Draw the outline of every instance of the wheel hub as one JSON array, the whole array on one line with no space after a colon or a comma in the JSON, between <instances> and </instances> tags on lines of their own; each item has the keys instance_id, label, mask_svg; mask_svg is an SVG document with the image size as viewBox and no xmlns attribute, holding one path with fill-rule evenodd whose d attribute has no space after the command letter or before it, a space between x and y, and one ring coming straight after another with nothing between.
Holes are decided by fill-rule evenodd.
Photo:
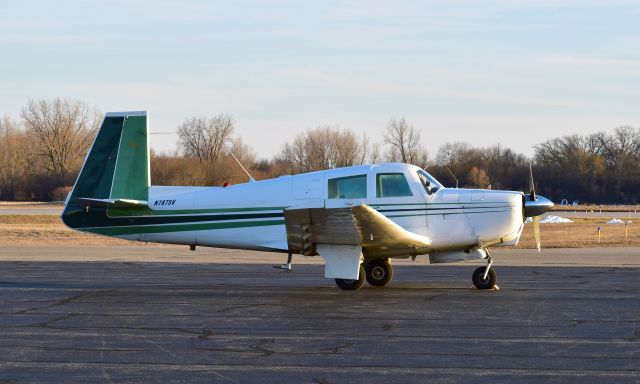
<instances>
[{"instance_id":1,"label":"wheel hub","mask_svg":"<svg viewBox=\"0 0 640 384\"><path fill-rule=\"evenodd\" d=\"M372 269L371 273L372 277L376 279L377 280L381 280L385 277L386 273L383 267L376 267Z\"/></svg>"}]
</instances>

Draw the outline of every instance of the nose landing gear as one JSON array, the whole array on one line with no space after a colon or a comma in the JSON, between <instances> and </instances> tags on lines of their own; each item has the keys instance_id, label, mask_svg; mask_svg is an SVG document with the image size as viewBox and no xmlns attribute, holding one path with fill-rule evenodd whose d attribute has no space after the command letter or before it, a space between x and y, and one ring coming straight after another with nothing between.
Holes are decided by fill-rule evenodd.
<instances>
[{"instance_id":1,"label":"nose landing gear","mask_svg":"<svg viewBox=\"0 0 640 384\"><path fill-rule=\"evenodd\" d=\"M492 259L487 250L485 250L487 253L487 267L480 267L475 270L472 276L472 281L475 287L482 290L488 289L492 289L496 288L497 276L495 271L490 268L492 264Z\"/></svg>"}]
</instances>

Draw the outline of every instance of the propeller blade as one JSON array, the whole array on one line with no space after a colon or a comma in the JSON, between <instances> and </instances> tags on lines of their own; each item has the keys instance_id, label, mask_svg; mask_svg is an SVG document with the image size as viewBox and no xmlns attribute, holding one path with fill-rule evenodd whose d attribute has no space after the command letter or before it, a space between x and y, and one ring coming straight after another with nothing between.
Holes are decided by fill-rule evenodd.
<instances>
[{"instance_id":1,"label":"propeller blade","mask_svg":"<svg viewBox=\"0 0 640 384\"><path fill-rule=\"evenodd\" d=\"M532 218L532 224L534 233L534 237L536 242L536 246L539 253L541 250L540 232L539 221L539 216L535 216L533 217Z\"/></svg>"},{"instance_id":2,"label":"propeller blade","mask_svg":"<svg viewBox=\"0 0 640 384\"><path fill-rule=\"evenodd\" d=\"M530 171L529 178L530 186L529 184L530 195L530 199L531 201L535 201L536 199L535 188L532 170L532 163L530 163Z\"/></svg>"}]
</instances>

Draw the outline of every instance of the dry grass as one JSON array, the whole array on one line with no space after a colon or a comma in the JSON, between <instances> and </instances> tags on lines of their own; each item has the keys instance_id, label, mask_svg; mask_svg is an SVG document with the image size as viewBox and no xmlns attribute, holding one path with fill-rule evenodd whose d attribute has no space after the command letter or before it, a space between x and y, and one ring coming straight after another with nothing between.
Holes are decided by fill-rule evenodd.
<instances>
[{"instance_id":1,"label":"dry grass","mask_svg":"<svg viewBox=\"0 0 640 384\"><path fill-rule=\"evenodd\" d=\"M628 226L628 237L625 237L625 224L605 224L610 218L598 217L600 218L571 218L574 222L570 223L540 224L541 240L543 248L574 248L601 247L640 246L640 224L632 223ZM526 223L520 242L517 248L535 248L532 224ZM598 242L598 227L601 228L600 242Z\"/></svg>"},{"instance_id":2,"label":"dry grass","mask_svg":"<svg viewBox=\"0 0 640 384\"><path fill-rule=\"evenodd\" d=\"M0 215L0 245L18 245L41 244L64 245L101 245L108 246L131 245L144 245L144 243L133 242L83 233L71 230L64 226L57 215ZM542 247L549 248L619 247L624 246L640 246L640 224L631 223L628 227L628 238L625 238L625 225L620 224L616 225L606 224L607 218L572 218L573 223L559 224L540 224ZM518 248L535 248L532 224L526 224ZM602 228L600 243L598 243L597 230L598 225Z\"/></svg>"},{"instance_id":3,"label":"dry grass","mask_svg":"<svg viewBox=\"0 0 640 384\"><path fill-rule=\"evenodd\" d=\"M580 205L576 206L566 205L555 205L552 209L552 211L567 212L598 212L601 210L604 212L635 212L640 211L640 205L598 205L592 204L590 205Z\"/></svg>"},{"instance_id":4,"label":"dry grass","mask_svg":"<svg viewBox=\"0 0 640 384\"><path fill-rule=\"evenodd\" d=\"M57 215L0 215L0 246L5 245L32 245L36 244L67 245L102 245L107 246L130 245L143 245L144 243L133 242L129 241L89 234L71 230L65 226Z\"/></svg>"},{"instance_id":5,"label":"dry grass","mask_svg":"<svg viewBox=\"0 0 640 384\"><path fill-rule=\"evenodd\" d=\"M61 202L28 202L6 201L0 201L0 208L7 209L18 208L41 209L62 209L63 203Z\"/></svg>"}]
</instances>

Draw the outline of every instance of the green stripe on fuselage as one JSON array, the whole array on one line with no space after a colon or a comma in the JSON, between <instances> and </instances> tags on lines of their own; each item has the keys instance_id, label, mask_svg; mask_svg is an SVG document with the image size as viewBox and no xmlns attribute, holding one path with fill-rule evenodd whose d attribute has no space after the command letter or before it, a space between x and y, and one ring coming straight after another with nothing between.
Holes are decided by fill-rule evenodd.
<instances>
[{"instance_id":1,"label":"green stripe on fuselage","mask_svg":"<svg viewBox=\"0 0 640 384\"><path fill-rule=\"evenodd\" d=\"M104 227L95 227L77 228L80 230L109 236L142 234L192 231L207 230L229 229L234 228L243 228L265 226L284 225L284 220L265 220L261 221L249 221L217 223L210 223L188 224L178 225L174 224L168 225L154 225L132 226Z\"/></svg>"},{"instance_id":2,"label":"green stripe on fuselage","mask_svg":"<svg viewBox=\"0 0 640 384\"><path fill-rule=\"evenodd\" d=\"M385 215L386 217L391 218L414 217L423 216L445 216L465 214L469 215L474 214L494 213L507 212L512 211L509 209L500 209L498 210L471 211L467 210L450 212L424 213L410 214Z\"/></svg>"},{"instance_id":3,"label":"green stripe on fuselage","mask_svg":"<svg viewBox=\"0 0 640 384\"><path fill-rule=\"evenodd\" d=\"M183 215L198 215L214 213L254 212L259 211L282 211L288 207L258 207L236 208L202 209L165 210L154 210L148 207L136 208L127 208L123 209L115 208L109 208L108 213L108 217L127 217L150 216L160 216Z\"/></svg>"}]
</instances>

